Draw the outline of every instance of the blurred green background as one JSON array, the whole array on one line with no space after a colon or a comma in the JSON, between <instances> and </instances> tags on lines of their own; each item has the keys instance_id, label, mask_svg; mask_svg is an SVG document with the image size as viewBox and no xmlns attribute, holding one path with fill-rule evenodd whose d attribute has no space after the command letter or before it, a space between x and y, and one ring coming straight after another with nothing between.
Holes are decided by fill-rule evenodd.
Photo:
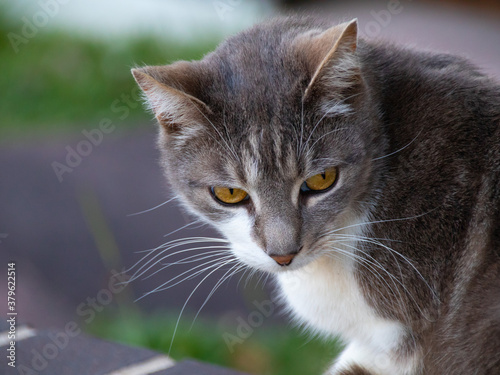
<instances>
[{"instance_id":1,"label":"blurred green background","mask_svg":"<svg viewBox=\"0 0 500 375\"><path fill-rule=\"evenodd\" d=\"M273 326L268 324L255 329L247 339L238 340L228 346L233 334L236 338L238 327L221 323L217 319L198 318L193 325L194 316L182 317L173 341L172 337L178 316L166 312L149 315L136 314L128 312L124 315L99 318L91 327L89 332L97 336L138 346L147 347L170 354L175 359L195 358L207 362L241 370L248 373L266 375L321 374L339 353L341 348L340 344L335 341L327 341L311 337L302 331L281 325Z\"/></svg>"},{"instance_id":2,"label":"blurred green background","mask_svg":"<svg viewBox=\"0 0 500 375\"><path fill-rule=\"evenodd\" d=\"M83 123L96 122L104 117L117 116L111 107L116 100L120 100L123 94L130 94L135 87L135 82L131 79L130 68L147 63L151 65L161 65L181 59L188 60L200 58L217 44L217 37L209 35L209 40L204 40L197 43L187 43L183 41L154 38L142 35L124 39L114 38L101 41L70 33L66 31L49 29L40 31L34 38L25 44L14 37L0 38L0 88L2 89L0 135L21 135L31 133L75 130L81 128ZM13 30L22 30L24 24L18 19L9 18L5 4L0 9L0 31L5 37ZM130 107L130 114L122 124L131 126L147 122L149 117L141 106ZM13 53L11 39L18 46L19 52ZM23 38L23 33L15 33Z\"/></svg>"}]
</instances>

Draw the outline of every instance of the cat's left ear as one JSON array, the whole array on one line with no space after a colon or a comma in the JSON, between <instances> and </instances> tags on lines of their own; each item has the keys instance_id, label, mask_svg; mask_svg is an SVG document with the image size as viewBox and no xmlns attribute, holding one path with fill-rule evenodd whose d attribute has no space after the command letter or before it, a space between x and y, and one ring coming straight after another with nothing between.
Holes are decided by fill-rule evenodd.
<instances>
[{"instance_id":1,"label":"cat's left ear","mask_svg":"<svg viewBox=\"0 0 500 375\"><path fill-rule=\"evenodd\" d=\"M361 72L358 58L356 52L358 40L358 35L357 18L349 22L334 26L320 33L310 33L301 35L296 39L295 44L296 51L305 61L311 77L310 81L304 93L304 99L312 96L315 92L321 95L327 94L333 96L331 99L343 100L342 96L349 94L361 81Z\"/></svg>"},{"instance_id":2,"label":"cat's left ear","mask_svg":"<svg viewBox=\"0 0 500 375\"><path fill-rule=\"evenodd\" d=\"M132 73L137 83L144 93L148 104L160 124L168 134L175 134L189 127L193 128L205 122L207 115L211 112L208 106L199 98L203 85L195 66L190 62L180 61L173 64L164 66L148 66L140 68L132 69Z\"/></svg>"}]
</instances>

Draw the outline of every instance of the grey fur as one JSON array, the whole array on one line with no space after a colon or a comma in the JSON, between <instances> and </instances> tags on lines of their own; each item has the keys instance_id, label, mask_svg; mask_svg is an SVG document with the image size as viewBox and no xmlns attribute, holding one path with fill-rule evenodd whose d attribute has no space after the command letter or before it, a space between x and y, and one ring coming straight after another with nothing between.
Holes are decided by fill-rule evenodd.
<instances>
[{"instance_id":1,"label":"grey fur","mask_svg":"<svg viewBox=\"0 0 500 375\"><path fill-rule=\"evenodd\" d=\"M197 98L197 102L181 99L183 115L193 120L172 120L176 114L160 114L153 103L152 108L161 122L160 143L166 175L187 208L217 226L240 210L219 204L210 195L209 186L233 186L256 192L258 199L243 203L253 221L252 239L269 254L290 254L304 248L309 249L336 225L336 219L346 211L368 213L373 223L369 229L370 238L389 239L366 244L360 256L377 262L400 281L398 285L385 274L377 278L365 268L358 266L356 273L366 298L381 316L399 321L408 328L408 340L400 349L401 358L418 350L423 353L415 373L432 374L500 374L500 87L466 61L455 56L419 52L391 45L360 40L354 53L342 52L328 69L333 73L320 78L303 101L304 94L315 72L314 50L297 48L297 38L314 29L313 36L332 27L324 21L307 17L290 17L271 20L228 39L203 60L164 67L146 67L134 72L149 101L147 75L162 85ZM301 181L331 166L339 167L339 180L334 192L312 205L313 196L294 194ZM325 113L325 101L346 106L350 110ZM341 374L369 374L367 370L355 366ZM353 71L335 71L336 67L347 59ZM387 246L411 260L411 264L382 247ZM347 84L339 85L343 74Z\"/></svg>"}]
</instances>

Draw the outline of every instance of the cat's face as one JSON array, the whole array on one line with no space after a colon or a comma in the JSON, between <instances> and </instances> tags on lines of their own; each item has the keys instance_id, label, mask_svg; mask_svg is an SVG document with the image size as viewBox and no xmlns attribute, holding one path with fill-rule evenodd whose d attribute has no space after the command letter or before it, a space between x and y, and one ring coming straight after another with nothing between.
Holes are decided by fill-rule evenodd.
<instances>
[{"instance_id":1,"label":"cat's face","mask_svg":"<svg viewBox=\"0 0 500 375\"><path fill-rule=\"evenodd\" d=\"M247 265L272 273L299 268L329 251L339 229L355 224L363 209L365 195L372 181L373 140L377 135L372 131L375 114L356 56L356 22L327 29L308 31L305 25L296 25L292 30L277 20L270 30L255 28L228 41L200 62L188 63L183 62L164 67L148 67L133 72L162 127L160 142L166 174L173 188L187 208L215 226L230 242L234 254Z\"/></svg>"}]
</instances>

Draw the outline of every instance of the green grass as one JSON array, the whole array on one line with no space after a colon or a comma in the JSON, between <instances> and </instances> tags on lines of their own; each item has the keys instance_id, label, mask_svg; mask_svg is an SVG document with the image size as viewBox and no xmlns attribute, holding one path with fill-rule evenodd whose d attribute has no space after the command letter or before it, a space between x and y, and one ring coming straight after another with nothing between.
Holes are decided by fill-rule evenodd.
<instances>
[{"instance_id":1,"label":"green grass","mask_svg":"<svg viewBox=\"0 0 500 375\"><path fill-rule=\"evenodd\" d=\"M208 39L195 45L144 37L132 40L119 40L98 42L60 32L49 32L42 30L26 44L19 45L19 52L15 53L7 36L10 31L21 35L22 24L8 19L0 6L0 87L2 98L0 102L0 111L2 118L0 125L0 135L35 133L66 129L73 130L91 126L97 127L100 119L107 117L124 125L145 122L151 118L140 105L130 108L130 114L122 119L111 108L113 101L120 100L121 94L130 94L135 87L135 83L130 73L130 68L137 65L163 65L179 59L187 60L198 59L215 47L218 41Z\"/></svg>"},{"instance_id":2,"label":"green grass","mask_svg":"<svg viewBox=\"0 0 500 375\"><path fill-rule=\"evenodd\" d=\"M234 351L230 351L224 339L225 334L236 335L237 327L200 317L191 328L192 318L183 318L176 333L170 354L176 360L187 358L195 359L236 369L253 374L268 375L288 375L321 374L340 350L340 345L334 341L329 343L318 339L311 339L298 331L281 326L264 325L256 328L249 337L234 345ZM177 316L162 314L148 316L135 313L129 313L119 317L101 316L88 328L91 334L104 338L136 346L147 347L168 354Z\"/></svg>"}]
</instances>

